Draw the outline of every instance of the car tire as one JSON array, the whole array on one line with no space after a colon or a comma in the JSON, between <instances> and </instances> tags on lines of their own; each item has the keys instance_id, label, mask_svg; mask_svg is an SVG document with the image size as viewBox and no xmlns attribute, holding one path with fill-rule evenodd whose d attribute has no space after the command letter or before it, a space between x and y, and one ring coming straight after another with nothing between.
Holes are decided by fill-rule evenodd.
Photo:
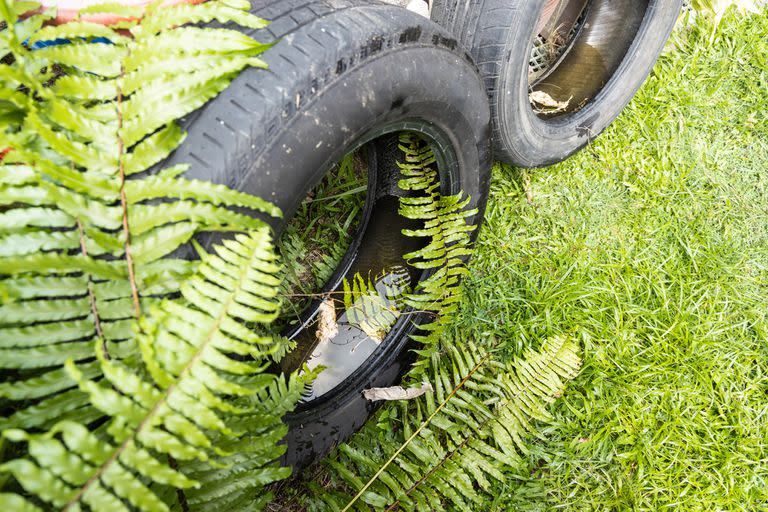
<instances>
[{"instance_id":1,"label":"car tire","mask_svg":"<svg viewBox=\"0 0 768 512\"><path fill-rule=\"evenodd\" d=\"M540 167L560 162L584 147L607 127L629 102L651 71L670 34L681 9L682 0L591 0L587 5L569 37L568 47L544 76L531 83L529 76L532 51L544 7L553 3L545 0L434 0L431 18L453 33L474 56L485 82L491 105L495 157L510 164L523 167ZM530 94L535 91L546 93L547 103L563 110L558 112L532 105Z\"/></svg>"},{"instance_id":2,"label":"car tire","mask_svg":"<svg viewBox=\"0 0 768 512\"><path fill-rule=\"evenodd\" d=\"M253 2L252 13L271 21L269 26L252 34L258 41L275 44L262 55L268 69L246 69L226 90L200 110L182 121L188 137L163 165L190 164L186 177L216 182L270 200L284 212L284 219L270 220L278 236L310 190L321 180L329 167L362 143L376 139L376 166L380 174L397 168L391 156L397 145L396 133L406 130L418 133L440 150L439 171L445 193L465 192L472 199L468 208L480 209L471 221L479 227L488 193L491 161L489 107L483 84L471 57L439 25L399 7L355 1L262 0ZM393 385L410 366L410 334L416 322L407 322L393 330L362 366L332 391L301 405L285 419L290 426L284 463L298 468L318 458L360 428L375 408L361 394L363 389Z\"/></svg>"}]
</instances>

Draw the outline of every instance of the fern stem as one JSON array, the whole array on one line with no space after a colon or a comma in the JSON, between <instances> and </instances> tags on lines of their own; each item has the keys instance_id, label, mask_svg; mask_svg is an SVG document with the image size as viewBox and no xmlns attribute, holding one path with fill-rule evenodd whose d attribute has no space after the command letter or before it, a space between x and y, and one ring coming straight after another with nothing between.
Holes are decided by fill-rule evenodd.
<instances>
[{"instance_id":1,"label":"fern stem","mask_svg":"<svg viewBox=\"0 0 768 512\"><path fill-rule=\"evenodd\" d=\"M94 325L96 333L101 343L101 348L102 352L107 359L109 359L109 355L104 335L101 324L99 312L94 290L92 277L88 274L88 280L87 287L91 312L93 316ZM84 231L81 220L77 217L77 222L80 246L81 252L83 256L88 257L88 253L86 245Z\"/></svg>"},{"instance_id":2,"label":"fern stem","mask_svg":"<svg viewBox=\"0 0 768 512\"><path fill-rule=\"evenodd\" d=\"M125 190L124 154L125 150L122 137L123 117L122 111L123 95L120 83L117 84L117 120L118 128L117 132L118 142L118 165L120 184L120 199L123 213L122 218L123 231L125 236L124 249L127 264L129 280L131 289L135 315L137 319L141 317L141 308L138 290L136 283L134 264L130 248L130 232L128 218L128 203ZM124 71L122 66L120 76L124 76Z\"/></svg>"},{"instance_id":3,"label":"fern stem","mask_svg":"<svg viewBox=\"0 0 768 512\"><path fill-rule=\"evenodd\" d=\"M462 379L451 392L431 414L424 421L413 433L378 470L368 481L363 487L342 510L341 512L347 512L355 502L359 499L387 468L420 433L445 406L473 375L476 371L490 359L491 352L488 352Z\"/></svg>"}]
</instances>

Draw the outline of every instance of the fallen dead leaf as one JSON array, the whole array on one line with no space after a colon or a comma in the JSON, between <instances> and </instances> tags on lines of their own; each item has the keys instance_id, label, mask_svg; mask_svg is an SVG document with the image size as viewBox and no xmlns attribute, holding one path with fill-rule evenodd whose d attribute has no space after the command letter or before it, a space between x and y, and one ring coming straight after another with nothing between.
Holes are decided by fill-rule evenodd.
<instances>
[{"instance_id":1,"label":"fallen dead leaf","mask_svg":"<svg viewBox=\"0 0 768 512\"><path fill-rule=\"evenodd\" d=\"M386 401L401 400L408 400L416 398L423 395L428 392L433 392L434 389L430 382L423 382L421 387L404 388L401 386L396 386L384 388L371 388L363 391L363 395L366 400L373 401L388 400Z\"/></svg>"},{"instance_id":2,"label":"fallen dead leaf","mask_svg":"<svg viewBox=\"0 0 768 512\"><path fill-rule=\"evenodd\" d=\"M535 104L545 108L540 110L541 112L552 113L561 112L568 108L571 98L564 102L558 101L553 98L547 93L543 91L534 91L529 94L529 101L533 104Z\"/></svg>"},{"instance_id":3,"label":"fallen dead leaf","mask_svg":"<svg viewBox=\"0 0 768 512\"><path fill-rule=\"evenodd\" d=\"M337 336L339 332L335 307L332 299L327 298L319 305L318 312L319 317L318 322L318 327L315 335L320 343L326 342Z\"/></svg>"}]
</instances>

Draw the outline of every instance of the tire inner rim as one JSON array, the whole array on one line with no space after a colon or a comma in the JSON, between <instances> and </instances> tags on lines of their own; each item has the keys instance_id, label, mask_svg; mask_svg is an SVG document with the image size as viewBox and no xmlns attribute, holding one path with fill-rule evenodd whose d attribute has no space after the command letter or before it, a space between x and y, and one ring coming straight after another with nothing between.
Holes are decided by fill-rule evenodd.
<instances>
[{"instance_id":1,"label":"tire inner rim","mask_svg":"<svg viewBox=\"0 0 768 512\"><path fill-rule=\"evenodd\" d=\"M305 364L310 368L321 366L325 368L304 395L300 408L315 400L327 397L340 388L370 361L393 347L394 343L409 325L419 323L418 314L405 305L402 300L426 274L409 266L402 256L424 246L424 239L405 236L401 230L418 228L419 224L398 214L399 198L408 195L398 185L401 175L396 161L403 162L403 154L398 148L398 134L390 131L382 135L366 137L340 162L332 166L305 200L291 223L299 224L332 222L345 217L345 212L332 212L333 218L307 218L306 209L332 207L345 194L332 190L330 194L322 187L339 183L339 175L346 173L347 183L341 183L342 188L366 196L353 226L348 229L347 246L341 248L342 256L334 261L335 269L323 283L314 283L314 293L303 294L290 289L285 302L301 302L287 314L289 322L282 333L296 343L296 347L282 359L280 369L285 372L295 371ZM307 272L306 265L321 266L328 262L328 253L339 252L338 239L326 246L308 249L309 258L297 264L297 270ZM450 145L430 143L436 158L443 193L450 193L451 174L442 172L440 162L446 158L438 152ZM284 253L285 238L291 231L290 226L283 234L278 245ZM433 134L419 133L422 140L429 141ZM349 165L354 168L354 175L350 181ZM312 231L312 227L303 226L304 234ZM294 265L286 259L286 266Z\"/></svg>"},{"instance_id":2,"label":"tire inner rim","mask_svg":"<svg viewBox=\"0 0 768 512\"><path fill-rule=\"evenodd\" d=\"M599 94L614 75L625 59L654 0L547 0L544 4L531 45L528 78L531 108L539 117L548 118L579 111Z\"/></svg>"}]
</instances>

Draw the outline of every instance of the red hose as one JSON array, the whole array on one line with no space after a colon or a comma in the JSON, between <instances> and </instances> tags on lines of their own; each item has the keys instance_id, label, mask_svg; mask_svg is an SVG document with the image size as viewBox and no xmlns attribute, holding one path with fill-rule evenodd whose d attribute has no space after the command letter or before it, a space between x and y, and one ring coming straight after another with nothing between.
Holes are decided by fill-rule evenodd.
<instances>
[{"instance_id":1,"label":"red hose","mask_svg":"<svg viewBox=\"0 0 768 512\"><path fill-rule=\"evenodd\" d=\"M65 23L74 19L77 15L80 9L87 7L104 3L104 0L42 0L41 3L43 9L57 8L57 15L54 23L57 24ZM97 13L83 16L80 20L104 24L106 25L127 20L123 18L114 15ZM116 3L124 5L139 7L145 7L154 0L122 0ZM184 3L191 4L201 3L207 0L165 0L162 6L170 6ZM12 148L0 149L0 164L6 155Z\"/></svg>"},{"instance_id":2,"label":"red hose","mask_svg":"<svg viewBox=\"0 0 768 512\"><path fill-rule=\"evenodd\" d=\"M104 4L104 0L42 0L41 2L43 9L50 8L57 8L57 15L55 21L56 24L64 23L73 20L81 9L94 5ZM86 21L104 24L113 24L120 21L125 21L126 18L108 14L97 13L82 16L81 20ZM128 6L133 6L143 8L149 4L154 0L121 0L116 3ZM206 0L165 0L162 5L167 6L184 3L192 4L201 3Z\"/></svg>"}]
</instances>

